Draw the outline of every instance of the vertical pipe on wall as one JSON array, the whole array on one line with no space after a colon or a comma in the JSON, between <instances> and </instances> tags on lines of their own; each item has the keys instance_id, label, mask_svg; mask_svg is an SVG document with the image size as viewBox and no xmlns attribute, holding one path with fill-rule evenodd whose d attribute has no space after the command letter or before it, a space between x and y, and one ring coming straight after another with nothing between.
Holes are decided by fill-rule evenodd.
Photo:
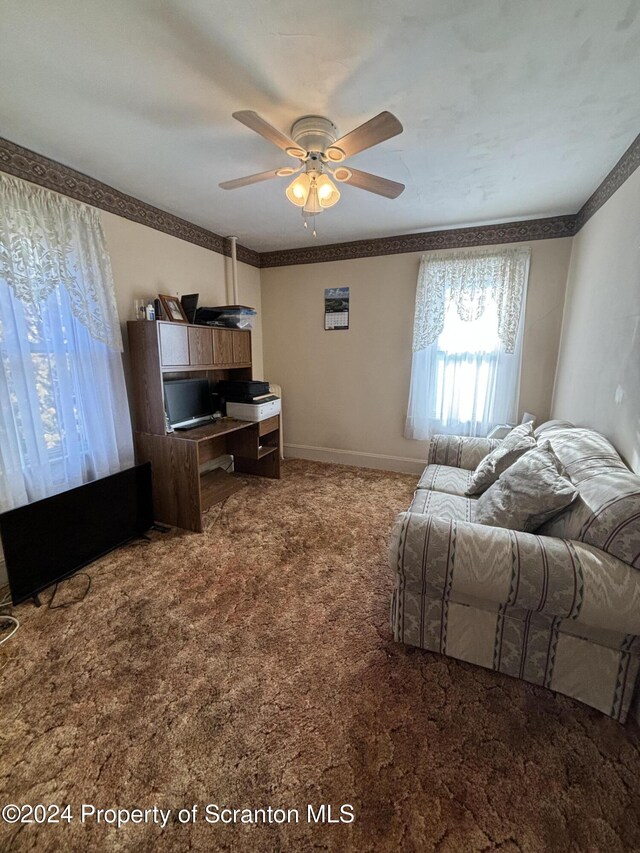
<instances>
[{"instance_id":1,"label":"vertical pipe on wall","mask_svg":"<svg viewBox=\"0 0 640 853\"><path fill-rule=\"evenodd\" d=\"M239 305L238 286L237 261L237 236L229 236L228 238L231 243L231 254L232 276L233 305Z\"/></svg>"}]
</instances>

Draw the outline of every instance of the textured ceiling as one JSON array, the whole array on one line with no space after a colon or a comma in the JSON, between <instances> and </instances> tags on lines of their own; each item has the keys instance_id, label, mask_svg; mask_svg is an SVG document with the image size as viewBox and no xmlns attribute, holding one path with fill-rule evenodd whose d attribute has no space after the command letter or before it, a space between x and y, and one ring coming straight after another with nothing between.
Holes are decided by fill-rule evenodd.
<instances>
[{"instance_id":1,"label":"textured ceiling","mask_svg":"<svg viewBox=\"0 0 640 853\"><path fill-rule=\"evenodd\" d=\"M367 0L329 0L319 5L290 0L83 0L0 0L0 135L90 175L143 200L222 234L237 234L243 244L259 251L312 244L297 210L284 197L286 178L225 193L217 182L291 163L285 154L232 119L232 111L252 108L287 133L294 119L310 112L329 116L343 133L387 108L403 122L405 133L347 161L357 167L407 184L404 194L394 202L345 185L340 203L318 219L318 242L327 243L465 225L575 212L640 131L640 0Z\"/></svg>"}]
</instances>

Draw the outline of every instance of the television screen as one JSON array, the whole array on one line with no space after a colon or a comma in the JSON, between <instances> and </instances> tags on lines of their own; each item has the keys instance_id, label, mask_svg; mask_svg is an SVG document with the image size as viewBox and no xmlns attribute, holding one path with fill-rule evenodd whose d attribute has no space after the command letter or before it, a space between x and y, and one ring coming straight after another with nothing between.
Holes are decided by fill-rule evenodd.
<instances>
[{"instance_id":1,"label":"television screen","mask_svg":"<svg viewBox=\"0 0 640 853\"><path fill-rule=\"evenodd\" d=\"M116 547L143 533L153 525L151 463L146 463L10 511L0 515L0 534L13 603L17 604L76 571Z\"/></svg>"},{"instance_id":2,"label":"television screen","mask_svg":"<svg viewBox=\"0 0 640 853\"><path fill-rule=\"evenodd\" d=\"M213 413L211 391L208 379L185 379L165 381L164 386L165 406L170 425L176 427L194 425L196 421L209 419Z\"/></svg>"}]
</instances>

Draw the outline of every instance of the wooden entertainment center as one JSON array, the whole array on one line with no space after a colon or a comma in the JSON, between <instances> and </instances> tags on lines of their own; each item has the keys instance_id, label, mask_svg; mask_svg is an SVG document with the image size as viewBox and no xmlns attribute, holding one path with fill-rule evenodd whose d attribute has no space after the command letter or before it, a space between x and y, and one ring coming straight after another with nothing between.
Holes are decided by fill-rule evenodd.
<instances>
[{"instance_id":1,"label":"wooden entertainment center","mask_svg":"<svg viewBox=\"0 0 640 853\"><path fill-rule=\"evenodd\" d=\"M280 479L280 450L279 415L257 423L227 418L185 431L166 434L163 384L165 380L205 376L212 382L235 379L252 380L251 331L170 322L137 320L128 322L129 353L132 379L137 462L150 461L152 466L154 511L157 521L199 532L203 530L202 513L243 486L241 480L219 468L205 470L206 463L225 454L233 455L235 472Z\"/></svg>"}]
</instances>

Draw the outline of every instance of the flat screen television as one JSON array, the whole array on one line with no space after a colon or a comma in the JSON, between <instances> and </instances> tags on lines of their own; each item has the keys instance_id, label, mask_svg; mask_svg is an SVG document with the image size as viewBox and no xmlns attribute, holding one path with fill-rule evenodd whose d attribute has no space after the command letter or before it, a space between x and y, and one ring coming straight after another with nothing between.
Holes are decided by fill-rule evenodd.
<instances>
[{"instance_id":1,"label":"flat screen television","mask_svg":"<svg viewBox=\"0 0 640 853\"><path fill-rule=\"evenodd\" d=\"M211 420L213 412L211 388L208 379L204 378L197 379L168 380L164 382L165 407L169 422L173 428L186 429L193 427Z\"/></svg>"},{"instance_id":2,"label":"flat screen television","mask_svg":"<svg viewBox=\"0 0 640 853\"><path fill-rule=\"evenodd\" d=\"M0 533L13 604L17 604L31 597L37 600L37 594L52 584L67 577L109 551L142 534L153 525L151 464L145 463L42 500L0 514Z\"/></svg>"}]
</instances>

